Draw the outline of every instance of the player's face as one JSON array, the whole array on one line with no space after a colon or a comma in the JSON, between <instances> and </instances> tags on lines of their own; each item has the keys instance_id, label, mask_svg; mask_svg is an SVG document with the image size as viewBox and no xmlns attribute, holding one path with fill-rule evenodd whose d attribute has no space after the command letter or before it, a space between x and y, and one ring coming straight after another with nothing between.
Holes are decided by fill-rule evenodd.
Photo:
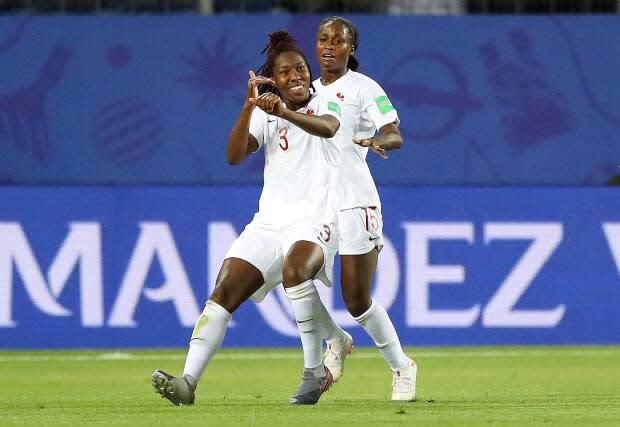
<instances>
[{"instance_id":1,"label":"player's face","mask_svg":"<svg viewBox=\"0 0 620 427\"><path fill-rule=\"evenodd\" d=\"M302 104L309 98L310 77L310 73L307 65L304 59L299 53L292 51L282 53L276 58L273 75L276 87L282 96L283 100L297 105Z\"/></svg>"},{"instance_id":2,"label":"player's face","mask_svg":"<svg viewBox=\"0 0 620 427\"><path fill-rule=\"evenodd\" d=\"M330 21L319 28L316 45L316 56L322 71L336 72L346 70L349 56L353 54L353 47L351 43L351 38L348 27L337 21Z\"/></svg>"}]
</instances>

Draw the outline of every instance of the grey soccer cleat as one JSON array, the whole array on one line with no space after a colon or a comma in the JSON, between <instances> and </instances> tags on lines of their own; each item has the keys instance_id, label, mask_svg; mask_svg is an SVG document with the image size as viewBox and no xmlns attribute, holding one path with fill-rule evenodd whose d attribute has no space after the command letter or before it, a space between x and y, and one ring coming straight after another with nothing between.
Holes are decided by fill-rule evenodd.
<instances>
[{"instance_id":1,"label":"grey soccer cleat","mask_svg":"<svg viewBox=\"0 0 620 427\"><path fill-rule=\"evenodd\" d=\"M304 369L301 383L294 395L290 398L288 403L294 405L313 405L317 403L321 395L329 389L333 382L333 378L331 373L327 367L325 367L325 375L320 377L315 377L313 369Z\"/></svg>"},{"instance_id":2,"label":"grey soccer cleat","mask_svg":"<svg viewBox=\"0 0 620 427\"><path fill-rule=\"evenodd\" d=\"M187 376L177 377L160 370L156 370L152 373L151 378L152 384L156 392L177 406L182 405L193 405L195 400L195 387L193 378Z\"/></svg>"}]
</instances>

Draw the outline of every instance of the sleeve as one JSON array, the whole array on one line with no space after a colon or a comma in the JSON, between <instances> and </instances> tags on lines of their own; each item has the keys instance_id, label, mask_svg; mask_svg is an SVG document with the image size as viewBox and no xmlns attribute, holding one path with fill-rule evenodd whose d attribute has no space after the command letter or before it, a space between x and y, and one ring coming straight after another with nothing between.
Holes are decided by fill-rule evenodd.
<instances>
[{"instance_id":1,"label":"sleeve","mask_svg":"<svg viewBox=\"0 0 620 427\"><path fill-rule=\"evenodd\" d=\"M320 113L320 115L329 115L335 117L342 124L342 102L334 95L325 92L319 96L321 97L318 110Z\"/></svg>"},{"instance_id":2,"label":"sleeve","mask_svg":"<svg viewBox=\"0 0 620 427\"><path fill-rule=\"evenodd\" d=\"M361 99L361 107L362 113L366 112L370 117L378 131L384 125L395 122L398 125L400 121L396 110L392 104L389 98L381 86L373 80L368 78L363 87L360 93Z\"/></svg>"},{"instance_id":3,"label":"sleeve","mask_svg":"<svg viewBox=\"0 0 620 427\"><path fill-rule=\"evenodd\" d=\"M264 146L265 131L267 120L267 114L263 111L257 107L255 107L252 112L249 125L249 133L255 137L258 143L259 149Z\"/></svg>"}]
</instances>

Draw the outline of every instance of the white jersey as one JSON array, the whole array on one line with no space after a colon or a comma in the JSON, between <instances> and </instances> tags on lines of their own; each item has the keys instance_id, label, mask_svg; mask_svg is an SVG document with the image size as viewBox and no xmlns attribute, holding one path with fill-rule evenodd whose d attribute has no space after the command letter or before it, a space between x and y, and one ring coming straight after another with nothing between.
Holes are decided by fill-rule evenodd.
<instances>
[{"instance_id":1,"label":"white jersey","mask_svg":"<svg viewBox=\"0 0 620 427\"><path fill-rule=\"evenodd\" d=\"M254 108L249 125L249 131L256 139L265 152L264 186L259 202L259 209L254 218L266 224L285 226L306 221L316 221L326 223L336 222L337 209L336 198L343 132L341 126L334 137L327 139L312 135L286 120L268 114L258 108ZM326 93L321 95L315 94L306 106L297 112L320 116L326 114L336 117L340 123L341 106L336 98Z\"/></svg>"},{"instance_id":2,"label":"white jersey","mask_svg":"<svg viewBox=\"0 0 620 427\"><path fill-rule=\"evenodd\" d=\"M328 85L323 85L318 78L313 84L318 93L327 93L337 98L342 108L343 143L341 165L338 188L339 209L344 210L359 207L375 206L380 207L380 199L373 178L366 162L366 157L369 149L360 146L352 142L353 138L360 139L372 137L384 125L395 122L399 123L398 115L386 94L379 84L369 77L349 69L344 75L334 82Z\"/></svg>"}]
</instances>

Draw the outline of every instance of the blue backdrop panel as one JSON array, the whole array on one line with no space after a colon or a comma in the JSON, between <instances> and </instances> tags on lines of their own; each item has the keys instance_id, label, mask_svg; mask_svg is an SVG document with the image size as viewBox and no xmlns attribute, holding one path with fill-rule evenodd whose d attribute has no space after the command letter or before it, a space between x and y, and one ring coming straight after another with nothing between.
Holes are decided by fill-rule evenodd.
<instances>
[{"instance_id":1,"label":"blue backdrop panel","mask_svg":"<svg viewBox=\"0 0 620 427\"><path fill-rule=\"evenodd\" d=\"M314 36L320 16L283 15L245 16L218 16L46 17L3 16L0 25L0 183L247 184L259 184L262 172L262 156L238 168L228 168L224 161L226 139L242 104L248 69L256 69L264 62L259 53L267 42L267 32L286 27L296 35L314 66ZM383 84L399 112L406 146L392 156L392 168L376 167L375 176L380 184L602 184L620 171L620 87L616 81L620 64L620 16L555 17L419 17L353 16L361 31L361 44L357 52L363 71ZM371 156L374 167L381 160Z\"/></svg>"},{"instance_id":2,"label":"blue backdrop panel","mask_svg":"<svg viewBox=\"0 0 620 427\"><path fill-rule=\"evenodd\" d=\"M374 287L374 298L388 309L404 343L408 345L620 343L620 201L617 190L572 188L419 188L385 187L381 189L384 205L386 245L382 252ZM162 347L186 345L195 319L202 308L228 247L252 216L260 189L254 186L233 188L162 187L4 188L0 190L0 348L108 347ZM296 326L283 292L277 289L262 304L246 303L235 314L224 345L228 346L297 346ZM344 308L337 279L334 292L318 284L325 302L337 321L352 332L358 345L372 345Z\"/></svg>"}]
</instances>

